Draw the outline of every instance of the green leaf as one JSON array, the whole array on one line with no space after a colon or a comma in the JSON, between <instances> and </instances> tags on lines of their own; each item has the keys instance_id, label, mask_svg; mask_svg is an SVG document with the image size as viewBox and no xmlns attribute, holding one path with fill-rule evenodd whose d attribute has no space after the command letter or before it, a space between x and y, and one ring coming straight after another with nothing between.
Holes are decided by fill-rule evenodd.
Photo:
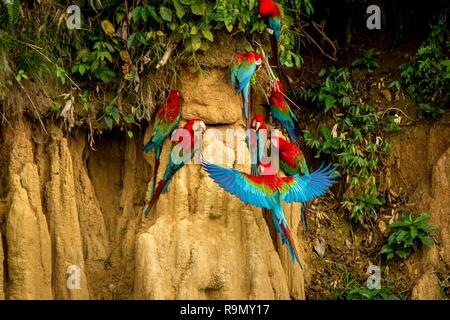
<instances>
[{"instance_id":1,"label":"green leaf","mask_svg":"<svg viewBox=\"0 0 450 320\"><path fill-rule=\"evenodd\" d=\"M424 224L431 218L429 214L425 213L422 213L421 215L414 220L414 223L418 225L419 224Z\"/></svg>"},{"instance_id":2,"label":"green leaf","mask_svg":"<svg viewBox=\"0 0 450 320\"><path fill-rule=\"evenodd\" d=\"M325 106L327 110L333 107L333 106L335 102L335 100L333 96L327 95L325 99Z\"/></svg>"},{"instance_id":3,"label":"green leaf","mask_svg":"<svg viewBox=\"0 0 450 320\"><path fill-rule=\"evenodd\" d=\"M227 31L231 33L233 31L233 27L234 27L232 23L228 21L225 21L225 26L227 30Z\"/></svg>"},{"instance_id":4,"label":"green leaf","mask_svg":"<svg viewBox=\"0 0 450 320\"><path fill-rule=\"evenodd\" d=\"M133 46L135 38L136 38L136 33L131 34L128 38L127 43L127 48L129 49Z\"/></svg>"},{"instance_id":5,"label":"green leaf","mask_svg":"<svg viewBox=\"0 0 450 320\"><path fill-rule=\"evenodd\" d=\"M104 116L104 120L106 124L107 128L111 130L113 127L113 120L110 116L106 115Z\"/></svg>"},{"instance_id":6,"label":"green leaf","mask_svg":"<svg viewBox=\"0 0 450 320\"><path fill-rule=\"evenodd\" d=\"M397 221L395 222L394 222L388 225L389 228L398 228L408 226L411 224L406 222L401 221Z\"/></svg>"},{"instance_id":7,"label":"green leaf","mask_svg":"<svg viewBox=\"0 0 450 320\"><path fill-rule=\"evenodd\" d=\"M323 125L322 125L320 129L322 133L326 140L331 140L332 138L331 132L329 128L327 126Z\"/></svg>"},{"instance_id":8,"label":"green leaf","mask_svg":"<svg viewBox=\"0 0 450 320\"><path fill-rule=\"evenodd\" d=\"M11 24L16 22L20 14L20 0L12 0L8 2L10 3L6 3L7 10L9 18L9 23L11 23Z\"/></svg>"},{"instance_id":9,"label":"green leaf","mask_svg":"<svg viewBox=\"0 0 450 320\"><path fill-rule=\"evenodd\" d=\"M212 31L201 29L203 30L201 30L204 37L208 40L212 42L214 40L213 35L211 32Z\"/></svg>"},{"instance_id":10,"label":"green leaf","mask_svg":"<svg viewBox=\"0 0 450 320\"><path fill-rule=\"evenodd\" d=\"M403 241L407 236L408 238L409 233L405 230L399 230L398 232L397 230L396 237L396 242L399 243Z\"/></svg>"},{"instance_id":11,"label":"green leaf","mask_svg":"<svg viewBox=\"0 0 450 320\"><path fill-rule=\"evenodd\" d=\"M103 67L100 69L95 73L98 79L100 79L102 82L107 83L111 80L109 79L115 76L115 74L113 71L106 67Z\"/></svg>"},{"instance_id":12,"label":"green leaf","mask_svg":"<svg viewBox=\"0 0 450 320\"><path fill-rule=\"evenodd\" d=\"M191 38L192 49L193 51L197 51L201 46L201 39L198 37L195 37Z\"/></svg>"},{"instance_id":13,"label":"green leaf","mask_svg":"<svg viewBox=\"0 0 450 320\"><path fill-rule=\"evenodd\" d=\"M182 19L186 12L184 6L178 1L180 0L173 0L173 2L176 12L177 17L180 19Z\"/></svg>"},{"instance_id":14,"label":"green leaf","mask_svg":"<svg viewBox=\"0 0 450 320\"><path fill-rule=\"evenodd\" d=\"M205 15L207 6L205 1L203 0L192 0L191 9L192 13L196 15L204 16Z\"/></svg>"},{"instance_id":15,"label":"green leaf","mask_svg":"<svg viewBox=\"0 0 450 320\"><path fill-rule=\"evenodd\" d=\"M125 121L129 124L135 123L134 115L132 114L128 114L124 116L123 117L124 121Z\"/></svg>"},{"instance_id":16,"label":"green leaf","mask_svg":"<svg viewBox=\"0 0 450 320\"><path fill-rule=\"evenodd\" d=\"M408 251L398 250L397 249L396 254L403 259L406 259L409 254L409 252Z\"/></svg>"},{"instance_id":17,"label":"green leaf","mask_svg":"<svg viewBox=\"0 0 450 320\"><path fill-rule=\"evenodd\" d=\"M111 115L114 120L118 123L120 119L120 114L117 108L118 107L113 107L112 110Z\"/></svg>"},{"instance_id":18,"label":"green leaf","mask_svg":"<svg viewBox=\"0 0 450 320\"><path fill-rule=\"evenodd\" d=\"M111 54L107 51L101 51L97 52L97 56L102 62L105 58L109 61L112 62L112 58Z\"/></svg>"},{"instance_id":19,"label":"green leaf","mask_svg":"<svg viewBox=\"0 0 450 320\"><path fill-rule=\"evenodd\" d=\"M392 252L392 248L388 245L387 244L383 246L380 252L382 254L388 253Z\"/></svg>"},{"instance_id":20,"label":"green leaf","mask_svg":"<svg viewBox=\"0 0 450 320\"><path fill-rule=\"evenodd\" d=\"M89 67L85 64L80 64L78 68L78 72L79 72L82 77L83 75L86 71L88 68Z\"/></svg>"},{"instance_id":21,"label":"green leaf","mask_svg":"<svg viewBox=\"0 0 450 320\"><path fill-rule=\"evenodd\" d=\"M172 20L172 10L166 7L162 6L160 8L160 12L161 18L165 20L166 21L171 22Z\"/></svg>"},{"instance_id":22,"label":"green leaf","mask_svg":"<svg viewBox=\"0 0 450 320\"><path fill-rule=\"evenodd\" d=\"M418 231L416 227L414 226L410 226L410 235L412 239L416 238L418 234Z\"/></svg>"},{"instance_id":23,"label":"green leaf","mask_svg":"<svg viewBox=\"0 0 450 320\"><path fill-rule=\"evenodd\" d=\"M139 19L141 16L142 18L142 7L139 6L135 8L132 13L132 19L135 24Z\"/></svg>"},{"instance_id":24,"label":"green leaf","mask_svg":"<svg viewBox=\"0 0 450 320\"><path fill-rule=\"evenodd\" d=\"M424 244L429 247L433 246L434 242L433 238L432 238L429 236L423 236L419 235L419 237L423 244Z\"/></svg>"},{"instance_id":25,"label":"green leaf","mask_svg":"<svg viewBox=\"0 0 450 320\"><path fill-rule=\"evenodd\" d=\"M438 228L434 226L426 224L422 225L417 226L418 229L423 231L427 233L429 232L433 232L438 230Z\"/></svg>"},{"instance_id":26,"label":"green leaf","mask_svg":"<svg viewBox=\"0 0 450 320\"><path fill-rule=\"evenodd\" d=\"M128 137L131 139L132 139L134 135L132 131L128 130L127 133Z\"/></svg>"}]
</instances>

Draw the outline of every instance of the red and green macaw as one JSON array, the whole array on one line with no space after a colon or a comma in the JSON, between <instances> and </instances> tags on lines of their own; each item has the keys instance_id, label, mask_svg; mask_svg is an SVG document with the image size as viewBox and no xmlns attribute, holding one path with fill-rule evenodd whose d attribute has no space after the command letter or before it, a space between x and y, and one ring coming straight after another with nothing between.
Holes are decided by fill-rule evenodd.
<instances>
[{"instance_id":1,"label":"red and green macaw","mask_svg":"<svg viewBox=\"0 0 450 320\"><path fill-rule=\"evenodd\" d=\"M149 141L144 148L144 152L147 153L155 149L155 159L153 183L151 196L154 194L161 153L164 142L178 126L180 121L180 92L177 90L171 90L164 104L160 107L155 119L153 132Z\"/></svg>"},{"instance_id":2,"label":"red and green macaw","mask_svg":"<svg viewBox=\"0 0 450 320\"><path fill-rule=\"evenodd\" d=\"M249 100L250 88L251 83L251 79L257 68L262 62L261 56L255 52L248 52L236 55L231 70L231 79L232 83L236 90L236 94L242 93L243 101L244 114L246 122L247 128L250 126L251 108Z\"/></svg>"},{"instance_id":3,"label":"red and green macaw","mask_svg":"<svg viewBox=\"0 0 450 320\"><path fill-rule=\"evenodd\" d=\"M310 175L309 170L303 153L300 149L296 144L290 143L281 137L277 137L278 139L278 145L280 162L280 167L284 173L288 176L301 175ZM306 203L302 203L301 216L303 224L306 230L308 227L306 216L306 208L305 210Z\"/></svg>"},{"instance_id":4,"label":"red and green macaw","mask_svg":"<svg viewBox=\"0 0 450 320\"><path fill-rule=\"evenodd\" d=\"M281 9L279 5L272 0L261 0L259 3L259 17L263 19L268 27L272 30L274 36L277 42L279 41L281 34L281 30L282 26L281 21Z\"/></svg>"},{"instance_id":5,"label":"red and green macaw","mask_svg":"<svg viewBox=\"0 0 450 320\"><path fill-rule=\"evenodd\" d=\"M292 259L293 264L297 260L301 266L289 226L282 210L281 201L289 203L310 201L319 196L323 195L326 191L334 182L334 177L330 175L335 169L330 169L330 166L320 168L309 175L297 175L285 177L280 177L274 172L269 173L265 172L267 164L258 166L261 176L256 176L239 171L235 169L229 169L205 162L203 162L202 166L212 179L221 187L228 192L237 197L242 201L248 204L271 210L275 228L280 235L283 243L287 245Z\"/></svg>"},{"instance_id":6,"label":"red and green macaw","mask_svg":"<svg viewBox=\"0 0 450 320\"><path fill-rule=\"evenodd\" d=\"M279 57L279 50L278 43L280 39L282 28L282 21L283 13L281 5L272 0L261 0L259 3L259 17L264 20L265 24L271 30L270 35L271 44L273 60L277 70L289 87L295 98L295 92L293 89L291 82L286 73L283 67Z\"/></svg>"},{"instance_id":7,"label":"red and green macaw","mask_svg":"<svg viewBox=\"0 0 450 320\"><path fill-rule=\"evenodd\" d=\"M284 90L281 81L277 80L277 85L272 88L271 94L269 100L269 105L272 116L285 128L292 142L297 142L299 139L300 132L297 118L289 106L284 96Z\"/></svg>"},{"instance_id":8,"label":"red and green macaw","mask_svg":"<svg viewBox=\"0 0 450 320\"><path fill-rule=\"evenodd\" d=\"M145 216L147 217L149 213L156 203L161 193L166 192L173 177L184 165L187 162L193 157L195 153L199 151L200 146L198 137L202 134L206 127L203 121L199 119L191 119L182 127L185 130L175 131L171 138L172 142L172 147L168 164L162 178L159 182L155 192L152 196L148 206L144 211ZM183 158L176 158L173 154L181 154ZM174 148L178 148L178 150L174 150Z\"/></svg>"},{"instance_id":9,"label":"red and green macaw","mask_svg":"<svg viewBox=\"0 0 450 320\"><path fill-rule=\"evenodd\" d=\"M303 153L299 147L295 144L291 143L287 141L282 137L278 137L278 143L280 162L280 166L283 171L287 175L291 176L296 174L307 175L309 174L309 170Z\"/></svg>"}]
</instances>

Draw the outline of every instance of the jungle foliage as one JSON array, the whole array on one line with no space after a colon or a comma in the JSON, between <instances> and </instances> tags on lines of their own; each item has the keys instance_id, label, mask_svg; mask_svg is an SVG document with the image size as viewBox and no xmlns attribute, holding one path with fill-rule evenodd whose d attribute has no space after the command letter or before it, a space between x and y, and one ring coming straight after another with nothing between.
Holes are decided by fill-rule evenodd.
<instances>
[{"instance_id":1,"label":"jungle foliage","mask_svg":"<svg viewBox=\"0 0 450 320\"><path fill-rule=\"evenodd\" d=\"M406 63L401 66L401 75L408 93L419 105L423 114L436 118L436 116L443 113L443 108L450 108L450 32L447 21L448 11L444 11L440 16L436 24L432 26L429 37L420 46L415 55L409 63Z\"/></svg>"},{"instance_id":2,"label":"jungle foliage","mask_svg":"<svg viewBox=\"0 0 450 320\"><path fill-rule=\"evenodd\" d=\"M420 244L430 247L434 244L434 240L429 234L437 230L437 228L427 223L430 219L430 215L426 213L422 213L419 217L414 218L411 213L405 213L400 220L392 223L388 225L389 229L396 230L389 236L388 243L383 246L381 250L381 254L386 256L388 260L398 257L405 259L413 252L417 250Z\"/></svg>"},{"instance_id":3,"label":"jungle foliage","mask_svg":"<svg viewBox=\"0 0 450 320\"><path fill-rule=\"evenodd\" d=\"M376 111L373 105L362 102L352 84L349 71L345 68L339 69L332 67L319 72L324 80L319 86L303 90L301 95L305 102L313 105L316 110L322 110L312 116L316 119L328 119L331 120L321 125L316 132L308 129L304 131L305 144L315 151L317 158L327 155L337 167L338 172L344 177L344 189L341 204L342 208L350 214L351 219L362 224L374 219L378 210L385 202L384 193L379 191L377 179L382 160L387 154L390 148L389 142L384 139L386 134L399 129L394 116L386 115L381 111Z\"/></svg>"},{"instance_id":4,"label":"jungle foliage","mask_svg":"<svg viewBox=\"0 0 450 320\"><path fill-rule=\"evenodd\" d=\"M150 118L151 114L145 109L139 96L143 74L155 73L160 66L165 65L164 85L168 87L176 85L178 80L178 71L181 65L188 64L201 68L197 54L207 52L220 33L227 34L232 37L240 37L249 42L266 36L264 23L258 17L258 2L254 0L173 0L123 1L113 0L86 2L81 6L81 29L68 29L65 24L67 16L67 3L60 1L47 1L28 9L26 1L13 0L10 4L0 3L0 98L14 83L14 79L20 80L25 79L41 82L53 78L62 86L82 93L73 94L74 99L82 101L85 114L91 112L90 97L103 95L104 110L96 111L96 120L102 121L110 130L115 124L128 125ZM287 67L299 67L302 61L299 52L303 40L297 26L301 15L311 15L314 11L311 0L280 0L284 9L283 32L279 45L281 62ZM135 106L132 110L124 111L121 104L125 95ZM64 105L66 101L59 99L56 103ZM163 92L167 87L159 87ZM21 8L25 15L20 15Z\"/></svg>"}]
</instances>

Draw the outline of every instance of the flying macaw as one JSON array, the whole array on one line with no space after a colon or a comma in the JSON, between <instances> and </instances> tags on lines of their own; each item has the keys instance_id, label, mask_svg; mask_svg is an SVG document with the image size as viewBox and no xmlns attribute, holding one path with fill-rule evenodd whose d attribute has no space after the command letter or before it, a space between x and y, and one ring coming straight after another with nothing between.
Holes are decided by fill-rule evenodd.
<instances>
[{"instance_id":1,"label":"flying macaw","mask_svg":"<svg viewBox=\"0 0 450 320\"><path fill-rule=\"evenodd\" d=\"M154 175L151 196L154 194L161 153L164 142L178 126L180 121L180 92L177 90L171 90L164 104L160 107L155 119L153 132L149 141L144 148L144 152L147 153L155 149L155 156Z\"/></svg>"},{"instance_id":2,"label":"flying macaw","mask_svg":"<svg viewBox=\"0 0 450 320\"><path fill-rule=\"evenodd\" d=\"M271 113L274 118L279 121L281 125L285 128L292 142L296 142L299 140L299 136L300 132L297 118L289 106L283 94L284 90L281 81L277 80L277 85L272 88L271 94L269 100L269 105Z\"/></svg>"},{"instance_id":3,"label":"flying macaw","mask_svg":"<svg viewBox=\"0 0 450 320\"><path fill-rule=\"evenodd\" d=\"M322 166L312 174L303 176L299 175L284 177L279 177L275 172L265 173L266 167L262 164L257 168L260 172L261 176L256 176L241 172L235 169L229 169L205 162L203 162L202 167L217 184L225 190L238 198L245 203L271 210L274 224L277 231L280 235L283 243L287 245L292 259L293 264L297 260L301 264L292 237L287 221L282 210L281 201L289 203L310 201L319 196L323 195L326 191L334 182L334 177L330 175L336 168L330 169L330 165L324 168Z\"/></svg>"},{"instance_id":4,"label":"flying macaw","mask_svg":"<svg viewBox=\"0 0 450 320\"><path fill-rule=\"evenodd\" d=\"M251 79L256 70L258 66L262 64L262 60L260 55L255 52L247 52L242 54L238 54L235 56L233 65L231 71L231 80L236 90L236 94L242 93L243 101L244 114L246 122L247 128L250 126L251 108L249 100L250 86Z\"/></svg>"},{"instance_id":5,"label":"flying macaw","mask_svg":"<svg viewBox=\"0 0 450 320\"><path fill-rule=\"evenodd\" d=\"M176 130L171 138L172 142L172 152L171 150L169 161L164 174L162 178L159 182L155 192L152 196L148 206L144 211L145 216L147 217L149 213L159 198L160 194L167 191L169 185L173 177L184 165L188 161L189 161L200 148L198 137L206 128L204 122L199 119L191 119L183 126L183 130L178 135ZM175 147L179 148L179 151L182 151L182 159L175 159L173 155ZM176 153L180 155L180 152Z\"/></svg>"}]
</instances>

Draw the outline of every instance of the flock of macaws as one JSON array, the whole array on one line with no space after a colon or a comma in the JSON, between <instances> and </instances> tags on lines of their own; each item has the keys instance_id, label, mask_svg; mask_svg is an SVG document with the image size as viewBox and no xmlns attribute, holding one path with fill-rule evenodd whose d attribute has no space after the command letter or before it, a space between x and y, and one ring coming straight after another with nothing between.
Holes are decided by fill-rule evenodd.
<instances>
[{"instance_id":1,"label":"flock of macaws","mask_svg":"<svg viewBox=\"0 0 450 320\"><path fill-rule=\"evenodd\" d=\"M231 81L237 93L243 96L243 111L247 128L247 139L252 161L251 174L218 166L207 162L202 162L202 167L218 185L245 203L271 211L275 229L280 234L283 244L287 245L293 262L300 262L290 228L282 210L281 201L289 203L305 203L325 194L326 190L334 183L333 168L322 166L310 174L303 153L297 145L299 138L298 120L286 101L282 82L277 80L271 91L269 101L269 109L272 116L286 131L290 142L280 137L268 137L263 117L258 115L252 118L250 98L251 80L254 74L262 63L262 58L256 51L236 54L231 70ZM162 147L165 140L171 136L172 148L179 147L186 156L185 159L191 159L199 147L197 137L202 134L206 127L201 119L191 119L182 127L187 130L188 136L171 135L180 123L180 92L173 89L157 113L151 138L144 148L145 153L155 150L155 159L154 174L150 201L144 212L146 217L154 206L162 192L166 191L175 173L181 169L185 162L177 163L170 157L168 165L162 178L156 187L156 181ZM276 41L280 40L281 30L281 8L272 0L260 0L259 5L259 17L263 19L270 30L271 37ZM280 177L269 161L265 162L262 156L267 151L268 143L273 138L279 153L279 164L286 177ZM276 59L275 64L279 68L278 51L272 55ZM302 222L307 223L302 209Z\"/></svg>"}]
</instances>

